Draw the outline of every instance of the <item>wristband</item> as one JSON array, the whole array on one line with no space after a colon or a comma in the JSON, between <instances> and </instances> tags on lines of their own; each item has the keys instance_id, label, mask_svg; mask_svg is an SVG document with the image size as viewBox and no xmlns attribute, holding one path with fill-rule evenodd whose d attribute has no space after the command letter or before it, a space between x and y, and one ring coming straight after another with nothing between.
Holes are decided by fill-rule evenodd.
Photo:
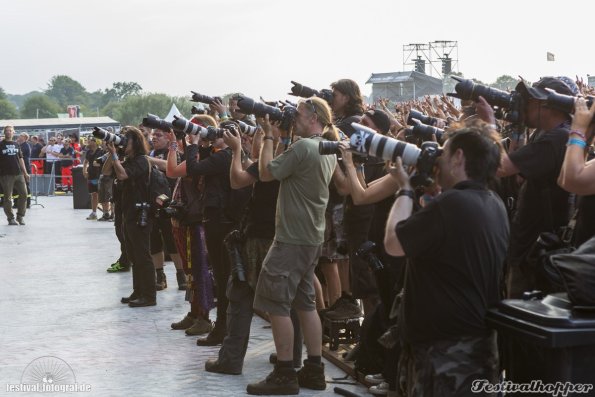
<instances>
[{"instance_id":1,"label":"wristband","mask_svg":"<svg viewBox=\"0 0 595 397\"><path fill-rule=\"evenodd\" d=\"M220 113L219 116L220 119L227 119L228 117L227 113Z\"/></svg>"},{"instance_id":2,"label":"wristband","mask_svg":"<svg viewBox=\"0 0 595 397\"><path fill-rule=\"evenodd\" d=\"M282 143L287 146L288 145L291 143L291 138L287 137L282 137L281 140Z\"/></svg>"},{"instance_id":3,"label":"wristband","mask_svg":"<svg viewBox=\"0 0 595 397\"><path fill-rule=\"evenodd\" d=\"M266 136L262 139L265 140L269 140L274 141L274 138L271 136Z\"/></svg>"},{"instance_id":4,"label":"wristband","mask_svg":"<svg viewBox=\"0 0 595 397\"><path fill-rule=\"evenodd\" d=\"M415 199L415 195L413 190L405 189L400 189L395 196L397 198L401 196L405 196L409 197L414 200Z\"/></svg>"},{"instance_id":5,"label":"wristband","mask_svg":"<svg viewBox=\"0 0 595 397\"><path fill-rule=\"evenodd\" d=\"M576 130L571 130L569 133L569 135L576 135L580 137L585 141L586 141L586 137L585 134L580 131Z\"/></svg>"},{"instance_id":6,"label":"wristband","mask_svg":"<svg viewBox=\"0 0 595 397\"><path fill-rule=\"evenodd\" d=\"M578 146L584 149L586 146L586 142L582 140L574 138L572 138L568 140L567 146L574 145Z\"/></svg>"},{"instance_id":7,"label":"wristband","mask_svg":"<svg viewBox=\"0 0 595 397\"><path fill-rule=\"evenodd\" d=\"M178 146L177 142L173 141L175 142L171 142L170 145L169 149L175 151L177 151L178 147Z\"/></svg>"}]
</instances>

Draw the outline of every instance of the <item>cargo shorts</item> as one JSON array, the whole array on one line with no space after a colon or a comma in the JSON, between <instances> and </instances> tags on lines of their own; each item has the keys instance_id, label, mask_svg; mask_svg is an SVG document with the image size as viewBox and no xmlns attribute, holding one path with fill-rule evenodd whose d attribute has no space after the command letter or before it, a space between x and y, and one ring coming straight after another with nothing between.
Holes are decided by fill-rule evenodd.
<instances>
[{"instance_id":1,"label":"cargo shorts","mask_svg":"<svg viewBox=\"0 0 595 397\"><path fill-rule=\"evenodd\" d=\"M307 246L290 244L274 241L271 246L263 262L262 267L255 290L254 308L276 316L289 316L291 308L302 311L312 311L316 310L314 282L314 271L321 253L321 246Z\"/></svg>"}]
</instances>

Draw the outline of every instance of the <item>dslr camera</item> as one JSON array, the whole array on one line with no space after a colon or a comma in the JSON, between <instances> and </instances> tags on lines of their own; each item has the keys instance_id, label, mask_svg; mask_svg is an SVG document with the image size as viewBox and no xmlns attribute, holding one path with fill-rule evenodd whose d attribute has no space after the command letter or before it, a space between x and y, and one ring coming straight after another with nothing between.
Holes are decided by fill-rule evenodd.
<instances>
[{"instance_id":1,"label":"dslr camera","mask_svg":"<svg viewBox=\"0 0 595 397\"><path fill-rule=\"evenodd\" d=\"M280 128L286 131L290 130L293 124L297 110L296 108L287 104L281 108L268 105L264 103L254 101L253 99L240 95L237 99L237 105L242 113L247 114L253 114L258 117L263 117L268 114L271 121L280 121Z\"/></svg>"},{"instance_id":2,"label":"dslr camera","mask_svg":"<svg viewBox=\"0 0 595 397\"><path fill-rule=\"evenodd\" d=\"M185 214L184 206L164 194L157 196L156 201L158 208L156 212L157 217L170 218L180 219L184 218Z\"/></svg>"},{"instance_id":3,"label":"dslr camera","mask_svg":"<svg viewBox=\"0 0 595 397\"><path fill-rule=\"evenodd\" d=\"M107 143L112 143L118 147L126 147L127 143L127 139L124 135L116 134L110 132L102 128L95 126L92 132L93 136Z\"/></svg>"},{"instance_id":4,"label":"dslr camera","mask_svg":"<svg viewBox=\"0 0 595 397\"><path fill-rule=\"evenodd\" d=\"M411 182L414 187L423 186L430 186L433 182L433 170L437 159L442 154L442 150L436 142L423 142L420 148L413 144L400 141L394 138L382 135L377 133L372 129L357 123L351 123L355 131L351 136L349 143L351 151L364 155L368 155L379 158L383 160L395 162L397 157L401 157L404 166L416 166L416 172L411 178ZM339 142L333 141L321 141L319 144L319 153L323 155L340 154Z\"/></svg>"},{"instance_id":5,"label":"dslr camera","mask_svg":"<svg viewBox=\"0 0 595 397\"><path fill-rule=\"evenodd\" d=\"M223 137L223 133L227 129L210 126L204 127L200 125L193 123L181 116L174 115L174 119L172 122L172 126L174 131L190 135L199 135L201 139L213 141L218 138ZM232 134L236 134L236 131L230 128L229 130Z\"/></svg>"},{"instance_id":6,"label":"dslr camera","mask_svg":"<svg viewBox=\"0 0 595 397\"><path fill-rule=\"evenodd\" d=\"M223 103L222 99L219 97L212 97L204 95L201 94L191 90L192 94L191 101L210 105L216 103L216 101Z\"/></svg>"},{"instance_id":7,"label":"dslr camera","mask_svg":"<svg viewBox=\"0 0 595 397\"><path fill-rule=\"evenodd\" d=\"M477 101L480 95L492 106L497 108L495 113L497 117L512 123L521 123L523 119L524 101L521 94L515 91L510 92L510 93L480 84L475 83L471 80L465 79L455 76L450 76L458 82L455 86L456 93L448 93L447 96L455 97L460 99Z\"/></svg>"},{"instance_id":8,"label":"dslr camera","mask_svg":"<svg viewBox=\"0 0 595 397\"><path fill-rule=\"evenodd\" d=\"M142 119L142 125L146 127L154 129L158 129L166 132L172 130L172 124L162 119L155 115L148 113L146 117Z\"/></svg>"},{"instance_id":9,"label":"dslr camera","mask_svg":"<svg viewBox=\"0 0 595 397\"><path fill-rule=\"evenodd\" d=\"M290 95L296 96L304 98L309 98L313 96L316 96L326 101L330 106L332 103L333 98L332 94L332 90L328 89L323 89L319 91L303 85L294 81L290 81L293 85L290 90L289 96Z\"/></svg>"}]
</instances>

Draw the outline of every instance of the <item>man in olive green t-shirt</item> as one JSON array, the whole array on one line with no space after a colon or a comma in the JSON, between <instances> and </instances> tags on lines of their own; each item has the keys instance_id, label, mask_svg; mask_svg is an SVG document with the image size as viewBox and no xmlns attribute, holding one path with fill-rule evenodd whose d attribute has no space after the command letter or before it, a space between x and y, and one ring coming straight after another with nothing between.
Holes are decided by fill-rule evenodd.
<instances>
[{"instance_id":1,"label":"man in olive green t-shirt","mask_svg":"<svg viewBox=\"0 0 595 397\"><path fill-rule=\"evenodd\" d=\"M323 134L338 135L332 124L332 114L326 102L319 98L313 97L298 104L293 133L301 138L290 146L284 153L273 159L273 129L267 118L263 124L265 136L259 159L260 181L280 180L280 187L277 203L275 239L263 263L255 293L254 308L269 313L277 354L277 363L273 372L264 381L247 385L247 394L297 394L300 386L317 390L324 390L326 386L323 365L321 361L322 329L315 303L315 293L313 284L314 270L321 252L325 227L325 212L329 195L328 187L336 165L336 156L321 156L317 150ZM289 313L292 306L297 311L309 357L304 362L304 366L297 374L293 367L293 328Z\"/></svg>"}]
</instances>

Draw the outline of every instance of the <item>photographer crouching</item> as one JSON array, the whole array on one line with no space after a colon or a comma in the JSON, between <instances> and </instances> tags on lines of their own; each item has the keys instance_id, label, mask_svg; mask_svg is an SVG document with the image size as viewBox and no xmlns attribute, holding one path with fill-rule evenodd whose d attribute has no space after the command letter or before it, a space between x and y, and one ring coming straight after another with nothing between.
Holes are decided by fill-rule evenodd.
<instances>
[{"instance_id":1,"label":"photographer crouching","mask_svg":"<svg viewBox=\"0 0 595 397\"><path fill-rule=\"evenodd\" d=\"M112 157L114 171L118 180L123 182L122 191L122 207L124 238L128 256L133 265L133 292L128 298L122 298L122 303L127 303L131 307L156 306L156 295L155 272L150 251L150 238L152 226L152 219L149 215L149 196L148 187L150 175L149 162L146 156L149 152L149 146L142 134L136 127L126 126L120 131L127 141L125 152L126 158L123 164L119 161L114 143L108 143L107 148Z\"/></svg>"},{"instance_id":2,"label":"photographer crouching","mask_svg":"<svg viewBox=\"0 0 595 397\"><path fill-rule=\"evenodd\" d=\"M487 328L484 319L487 309L499 302L500 279L507 250L509 230L505 207L498 195L487 188L488 182L493 179L500 163L502 149L497 134L485 124L477 124L450 132L436 167L436 179L444 192L413 215L414 193L400 159L391 171L401 187L387 221L384 244L388 254L395 256L406 256L408 261L401 320L405 347L399 365L400 386L405 395L432 395L437 396L470 395L472 382L477 379L486 379L495 384L498 380L498 356L495 333Z\"/></svg>"}]
</instances>

